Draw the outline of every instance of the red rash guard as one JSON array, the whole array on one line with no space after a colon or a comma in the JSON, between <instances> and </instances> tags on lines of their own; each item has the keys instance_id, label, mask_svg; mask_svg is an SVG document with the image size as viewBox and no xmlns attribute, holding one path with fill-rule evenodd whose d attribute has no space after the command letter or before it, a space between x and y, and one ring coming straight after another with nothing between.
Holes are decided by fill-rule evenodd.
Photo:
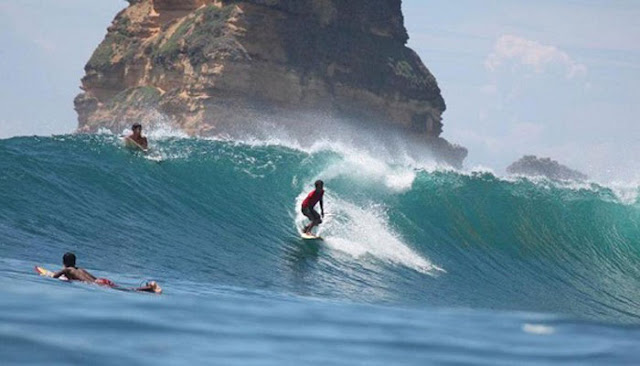
<instances>
[{"instance_id":1,"label":"red rash guard","mask_svg":"<svg viewBox=\"0 0 640 366\"><path fill-rule=\"evenodd\" d=\"M317 192L316 190L312 190L314 191L310 192L303 202L301 207L305 208L307 207L312 208L323 198L324 190Z\"/></svg>"}]
</instances>

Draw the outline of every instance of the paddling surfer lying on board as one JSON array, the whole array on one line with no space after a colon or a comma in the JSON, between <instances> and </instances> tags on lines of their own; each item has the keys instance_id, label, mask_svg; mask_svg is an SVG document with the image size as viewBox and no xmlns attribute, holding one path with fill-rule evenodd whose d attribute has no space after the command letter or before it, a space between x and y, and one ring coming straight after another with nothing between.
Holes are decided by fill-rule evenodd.
<instances>
[{"instance_id":1,"label":"paddling surfer lying on board","mask_svg":"<svg viewBox=\"0 0 640 366\"><path fill-rule=\"evenodd\" d=\"M120 287L110 280L103 278L97 278L84 269L76 267L76 255L70 252L64 253L63 260L64 268L61 270L53 274L53 278L58 278L64 275L69 280L74 280L106 286L114 288L118 288ZM155 281L149 281L144 286L132 289L132 290L136 291L157 293L161 293L162 290Z\"/></svg>"}]
</instances>

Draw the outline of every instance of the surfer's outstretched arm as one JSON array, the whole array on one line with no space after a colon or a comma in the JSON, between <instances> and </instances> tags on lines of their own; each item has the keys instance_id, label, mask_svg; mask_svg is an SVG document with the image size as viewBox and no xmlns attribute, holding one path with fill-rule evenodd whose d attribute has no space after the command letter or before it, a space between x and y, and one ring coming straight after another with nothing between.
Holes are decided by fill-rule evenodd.
<instances>
[{"instance_id":1,"label":"surfer's outstretched arm","mask_svg":"<svg viewBox=\"0 0 640 366\"><path fill-rule=\"evenodd\" d=\"M133 289L134 291L143 292L158 293L158 294L162 293L162 290L160 286L154 281L149 281L143 286Z\"/></svg>"},{"instance_id":2,"label":"surfer's outstretched arm","mask_svg":"<svg viewBox=\"0 0 640 366\"><path fill-rule=\"evenodd\" d=\"M58 278L63 275L67 276L68 270L69 269L65 268L61 270L54 273L52 277L54 278Z\"/></svg>"},{"instance_id":3,"label":"surfer's outstretched arm","mask_svg":"<svg viewBox=\"0 0 640 366\"><path fill-rule=\"evenodd\" d=\"M319 202L320 203L321 213L322 218L324 218L324 212L323 203L323 199L321 198Z\"/></svg>"}]
</instances>

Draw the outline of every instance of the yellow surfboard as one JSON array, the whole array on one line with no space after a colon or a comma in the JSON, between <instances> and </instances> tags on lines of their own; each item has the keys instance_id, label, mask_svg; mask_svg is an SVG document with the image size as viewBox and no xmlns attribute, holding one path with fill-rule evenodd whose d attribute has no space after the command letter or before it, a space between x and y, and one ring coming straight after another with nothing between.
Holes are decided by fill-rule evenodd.
<instances>
[{"instance_id":1,"label":"yellow surfboard","mask_svg":"<svg viewBox=\"0 0 640 366\"><path fill-rule=\"evenodd\" d=\"M35 271L41 276L53 278L54 272L52 272L44 268L39 266L35 266ZM69 280L63 275L58 278L61 280Z\"/></svg>"},{"instance_id":2,"label":"yellow surfboard","mask_svg":"<svg viewBox=\"0 0 640 366\"><path fill-rule=\"evenodd\" d=\"M42 267L36 266L35 265L35 270L39 275L47 277L53 277L53 275L54 273Z\"/></svg>"}]
</instances>

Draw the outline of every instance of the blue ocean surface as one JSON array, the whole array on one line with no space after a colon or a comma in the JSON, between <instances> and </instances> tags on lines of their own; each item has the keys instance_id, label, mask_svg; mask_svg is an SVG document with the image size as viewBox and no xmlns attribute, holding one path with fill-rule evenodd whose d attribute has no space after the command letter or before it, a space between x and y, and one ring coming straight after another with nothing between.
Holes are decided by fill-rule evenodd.
<instances>
[{"instance_id":1,"label":"blue ocean surface","mask_svg":"<svg viewBox=\"0 0 640 366\"><path fill-rule=\"evenodd\" d=\"M0 141L0 364L182 365L198 363L228 365L414 365L437 364L536 365L540 364L633 365L640 360L640 209L637 186L622 193L605 185L499 177L489 172L462 172L429 166L397 150L390 154L328 143L308 149L285 143L212 140L169 137L153 141L151 153L130 152L112 135L69 135L49 137L22 137ZM52 270L60 269L62 255L69 250L77 254L79 266L124 286L135 287L148 280L157 280L165 292L161 295L118 291L90 284L70 283L36 275L36 264ZM320 228L323 242L300 241L298 230L305 221L298 207L317 179L325 180L325 221Z\"/></svg>"}]
</instances>

